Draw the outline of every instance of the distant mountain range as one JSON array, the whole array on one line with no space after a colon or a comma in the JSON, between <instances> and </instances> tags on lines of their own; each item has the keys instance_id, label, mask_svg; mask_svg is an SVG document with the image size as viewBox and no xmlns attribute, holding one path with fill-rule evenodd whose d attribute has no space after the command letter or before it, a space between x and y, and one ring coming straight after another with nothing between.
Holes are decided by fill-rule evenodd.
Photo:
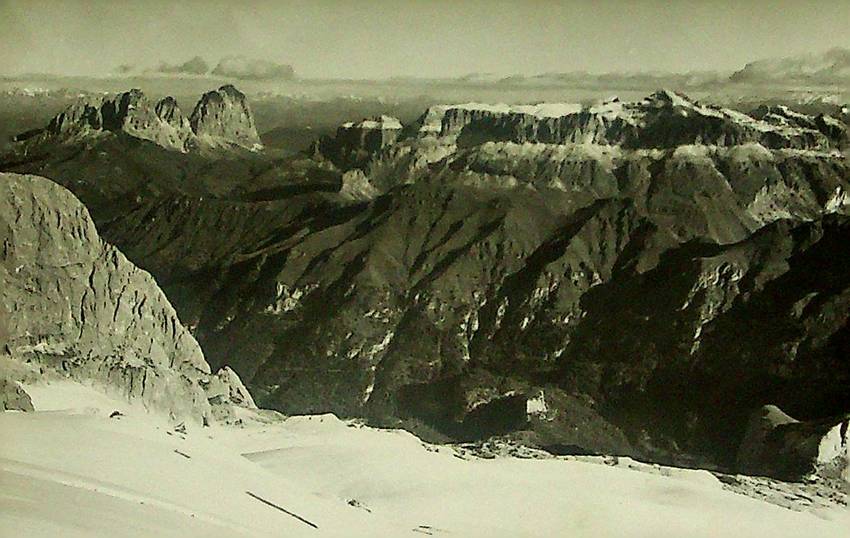
<instances>
[{"instance_id":1,"label":"distant mountain range","mask_svg":"<svg viewBox=\"0 0 850 538\"><path fill-rule=\"evenodd\" d=\"M667 85L678 87L694 87L728 82L743 83L798 84L802 83L831 85L848 83L850 79L850 49L834 48L822 53L812 53L783 58L764 59L748 63L743 68L732 73L717 71L698 71L683 73L657 72L635 72L631 73L615 72L602 74L596 73L574 72L503 76L486 73L473 73L457 78L458 82L473 84L526 85L565 84L595 84L601 86L625 83Z\"/></svg>"},{"instance_id":2,"label":"distant mountain range","mask_svg":"<svg viewBox=\"0 0 850 538\"><path fill-rule=\"evenodd\" d=\"M149 132L159 121L174 122L167 99L146 108L132 91L56 118L44 132L23 141L2 169L43 175L69 188L87 205L103 237L155 277L201 346L212 369L230 364L261 405L292 414L328 412L365 417L377 424L403 426L434 439L474 440L504 434L559 453L630 454L657 461L748 470L767 468L765 461L737 460L741 443L763 443L749 418L770 403L804 421L818 419L813 431L832 431L850 409L848 354L850 350L850 285L845 268L850 255L850 172L843 152L848 148L848 117L842 112L806 115L785 107L764 106L746 113L696 101L678 92L660 91L632 103L612 99L593 105L491 105L475 103L432 106L408 124L384 115L342 124L335 135L318 140L308 154L277 161L260 151L236 153L177 151ZM189 119L192 134L241 133L242 102L222 87ZM810 453L794 473L814 465ZM67 136L74 128L82 123L85 136Z\"/></svg>"}]
</instances>

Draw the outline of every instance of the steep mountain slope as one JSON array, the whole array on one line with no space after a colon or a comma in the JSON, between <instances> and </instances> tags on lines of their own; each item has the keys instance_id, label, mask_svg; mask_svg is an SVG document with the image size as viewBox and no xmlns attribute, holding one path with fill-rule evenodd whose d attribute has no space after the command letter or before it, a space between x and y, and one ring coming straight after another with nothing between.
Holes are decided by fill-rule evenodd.
<instances>
[{"instance_id":1,"label":"steep mountain slope","mask_svg":"<svg viewBox=\"0 0 850 538\"><path fill-rule=\"evenodd\" d=\"M164 194L141 197L119 214L94 212L103 235L155 275L215 367L231 363L263 404L290 413L330 411L386 424L402 424L438 438L473 439L506 433L553 451L634 454L669 462L732 467L751 412L773 403L802 419L821 419L849 411L844 339L848 317L840 260L845 255L850 181L842 119L773 110L749 115L698 103L673 92L659 92L637 103L509 107L466 105L435 107L401 130L390 117L354 122L313 146L313 159L293 175L290 161L274 174L283 184L263 198ZM56 179L74 188L72 158ZM790 306L816 292L826 306L813 299L795 309Z\"/></svg>"},{"instance_id":2,"label":"steep mountain slope","mask_svg":"<svg viewBox=\"0 0 850 538\"><path fill-rule=\"evenodd\" d=\"M86 209L69 192L47 179L3 173L0 177L0 240L3 246L0 267L0 305L2 330L3 374L13 384L16 373L26 369L26 365L12 366L21 362L76 379L87 380L176 417L207 421L229 417L231 404L253 407L253 401L236 374L226 367L213 375L195 339L181 324L175 312L150 275L134 266L117 249L102 242Z\"/></svg>"}]
</instances>

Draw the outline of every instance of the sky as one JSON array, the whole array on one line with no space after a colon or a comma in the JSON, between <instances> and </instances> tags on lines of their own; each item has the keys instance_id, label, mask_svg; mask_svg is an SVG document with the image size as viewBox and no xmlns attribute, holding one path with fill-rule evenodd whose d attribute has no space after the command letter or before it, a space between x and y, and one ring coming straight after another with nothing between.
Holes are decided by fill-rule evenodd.
<instances>
[{"instance_id":1,"label":"sky","mask_svg":"<svg viewBox=\"0 0 850 538\"><path fill-rule=\"evenodd\" d=\"M71 75L106 75L122 64L151 68L161 62L180 63L198 54L214 65L220 58L236 54L292 65L298 76L308 78L386 78L395 76L450 77L479 72L501 75L580 71L593 73L651 71L683 72L709 70L734 71L752 60L823 51L833 47L850 47L850 0L633 0L629 1L527 0L510 2L495 0L390 0L376 1L315 0L309 1L215 0L0 0L0 75L40 72Z\"/></svg>"}]
</instances>

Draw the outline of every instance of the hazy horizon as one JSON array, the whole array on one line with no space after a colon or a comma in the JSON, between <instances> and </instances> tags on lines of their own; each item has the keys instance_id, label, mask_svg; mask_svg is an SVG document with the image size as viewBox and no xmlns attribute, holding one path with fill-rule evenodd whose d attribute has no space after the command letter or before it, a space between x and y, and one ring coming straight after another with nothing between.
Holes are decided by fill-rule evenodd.
<instances>
[{"instance_id":1,"label":"hazy horizon","mask_svg":"<svg viewBox=\"0 0 850 538\"><path fill-rule=\"evenodd\" d=\"M684 0L670 4L654 0L631 2L549 1L508 2L477 0L460 3L441 1L358 2L334 1L249 1L237 4L221 0L172 2L157 0L134 2L95 0L0 0L0 29L5 37L0 59L0 74L48 73L58 75L101 76L113 73L118 65L129 64L142 71L163 62L178 64L198 55L214 66L220 58L239 54L254 58L292 65L299 78L329 78L454 77L474 73L489 73L499 76L528 75L552 72L647 72L734 71L757 59L823 52L834 47L850 48L850 33L845 30L850 17L850 2L777 0L701 1Z\"/></svg>"}]
</instances>

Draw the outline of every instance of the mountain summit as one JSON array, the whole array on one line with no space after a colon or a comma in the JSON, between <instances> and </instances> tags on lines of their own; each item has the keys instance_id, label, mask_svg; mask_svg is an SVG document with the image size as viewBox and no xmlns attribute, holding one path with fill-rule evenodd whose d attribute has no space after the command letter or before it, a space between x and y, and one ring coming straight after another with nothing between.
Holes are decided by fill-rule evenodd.
<instances>
[{"instance_id":1,"label":"mountain summit","mask_svg":"<svg viewBox=\"0 0 850 538\"><path fill-rule=\"evenodd\" d=\"M259 149L261 145L252 114L246 96L232 85L225 85L217 90L205 93L196 105L190 119L192 130L202 143L211 146L234 144L251 149Z\"/></svg>"}]
</instances>

